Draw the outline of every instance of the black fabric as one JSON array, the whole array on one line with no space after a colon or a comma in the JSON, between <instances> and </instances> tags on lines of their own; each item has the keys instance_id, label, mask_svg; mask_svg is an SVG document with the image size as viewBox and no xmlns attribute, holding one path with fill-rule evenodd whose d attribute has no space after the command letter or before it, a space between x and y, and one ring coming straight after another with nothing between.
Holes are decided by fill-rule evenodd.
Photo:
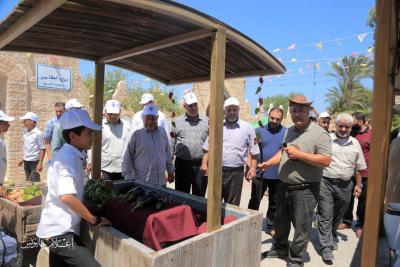
<instances>
[{"instance_id":1,"label":"black fabric","mask_svg":"<svg viewBox=\"0 0 400 267\"><path fill-rule=\"evenodd\" d=\"M268 189L268 203L267 218L273 223L276 211L276 193L277 187L279 183L279 179L265 179L257 177L252 180L251 197L248 205L248 209L258 210L262 199L267 189Z\"/></svg>"},{"instance_id":2,"label":"black fabric","mask_svg":"<svg viewBox=\"0 0 400 267\"><path fill-rule=\"evenodd\" d=\"M227 203L239 206L240 204L241 195L243 183L244 175L244 167L240 167L236 170L228 171L223 169L222 174L222 200L226 203Z\"/></svg>"},{"instance_id":3,"label":"black fabric","mask_svg":"<svg viewBox=\"0 0 400 267\"><path fill-rule=\"evenodd\" d=\"M39 161L24 161L24 168L26 179L27 181L38 182L40 181L40 176L36 171L37 166Z\"/></svg>"},{"instance_id":4,"label":"black fabric","mask_svg":"<svg viewBox=\"0 0 400 267\"><path fill-rule=\"evenodd\" d=\"M119 180L124 180L124 176L123 178L122 173L113 173L107 172L103 170L101 170L103 179L108 180L116 181Z\"/></svg>"},{"instance_id":5,"label":"black fabric","mask_svg":"<svg viewBox=\"0 0 400 267\"><path fill-rule=\"evenodd\" d=\"M193 162L180 159L176 157L175 164L175 189L186 193L190 193L190 190L195 195L204 197L206 192L207 186L207 177L202 175L200 171L201 164L201 160Z\"/></svg>"},{"instance_id":6,"label":"black fabric","mask_svg":"<svg viewBox=\"0 0 400 267\"><path fill-rule=\"evenodd\" d=\"M362 182L363 188L362 187L362 192L358 198L358 205L356 211L357 218L356 223L356 227L360 227L363 228L365 216L365 209L366 201L367 189L368 185L367 182L368 178L363 178ZM354 196L352 193L350 202L348 207L344 215L342 222L345 223L350 226L352 225L353 217L354 200ZM353 189L354 192L354 189L355 183ZM354 178L353 181L354 182Z\"/></svg>"}]
</instances>

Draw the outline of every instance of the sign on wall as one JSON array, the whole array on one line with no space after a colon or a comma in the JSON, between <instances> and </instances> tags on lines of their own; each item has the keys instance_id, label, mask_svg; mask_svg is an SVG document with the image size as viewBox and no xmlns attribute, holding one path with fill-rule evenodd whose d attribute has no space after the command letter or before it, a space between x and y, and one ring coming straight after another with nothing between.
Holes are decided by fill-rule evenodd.
<instances>
[{"instance_id":1,"label":"sign on wall","mask_svg":"<svg viewBox=\"0 0 400 267\"><path fill-rule=\"evenodd\" d=\"M49 89L62 90L71 90L72 86L72 78L71 69L64 68L37 64L36 67L36 84L37 88Z\"/></svg>"}]
</instances>

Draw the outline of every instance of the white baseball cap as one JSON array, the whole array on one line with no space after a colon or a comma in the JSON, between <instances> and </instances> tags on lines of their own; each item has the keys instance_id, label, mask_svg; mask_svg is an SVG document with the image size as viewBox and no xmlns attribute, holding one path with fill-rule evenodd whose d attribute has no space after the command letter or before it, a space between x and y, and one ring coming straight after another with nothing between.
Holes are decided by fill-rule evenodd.
<instances>
[{"instance_id":1,"label":"white baseball cap","mask_svg":"<svg viewBox=\"0 0 400 267\"><path fill-rule=\"evenodd\" d=\"M146 105L143 109L142 114L142 118L145 118L143 117L149 115L158 116L158 109L156 105L154 104L148 104L150 105Z\"/></svg>"},{"instance_id":2,"label":"white baseball cap","mask_svg":"<svg viewBox=\"0 0 400 267\"><path fill-rule=\"evenodd\" d=\"M144 105L151 101L154 101L154 98L152 94L146 93L147 94L143 94L141 98L140 104Z\"/></svg>"},{"instance_id":3,"label":"white baseball cap","mask_svg":"<svg viewBox=\"0 0 400 267\"><path fill-rule=\"evenodd\" d=\"M328 112L322 112L319 116L319 118L331 118L331 117Z\"/></svg>"},{"instance_id":4,"label":"white baseball cap","mask_svg":"<svg viewBox=\"0 0 400 267\"><path fill-rule=\"evenodd\" d=\"M234 97L229 97L231 98L226 99L224 103L224 108L225 108L232 105L236 106L240 106L238 99L237 99Z\"/></svg>"},{"instance_id":5,"label":"white baseball cap","mask_svg":"<svg viewBox=\"0 0 400 267\"><path fill-rule=\"evenodd\" d=\"M101 130L102 128L103 127L95 123L91 120L89 115L87 111L82 109L72 109L63 113L59 120L61 127L65 130L66 130L82 126L84 126L93 130Z\"/></svg>"},{"instance_id":6,"label":"white baseball cap","mask_svg":"<svg viewBox=\"0 0 400 267\"><path fill-rule=\"evenodd\" d=\"M198 103L198 100L195 94L191 92L190 92L186 94L185 94L183 98L186 105L190 105L194 103Z\"/></svg>"},{"instance_id":7,"label":"white baseball cap","mask_svg":"<svg viewBox=\"0 0 400 267\"><path fill-rule=\"evenodd\" d=\"M115 100L108 100L105 105L104 109L105 113L108 113L119 114L121 110L121 106L119 101Z\"/></svg>"},{"instance_id":8,"label":"white baseball cap","mask_svg":"<svg viewBox=\"0 0 400 267\"><path fill-rule=\"evenodd\" d=\"M0 121L5 121L10 122L14 120L16 118L9 116L7 116L1 109L0 112Z\"/></svg>"},{"instance_id":9,"label":"white baseball cap","mask_svg":"<svg viewBox=\"0 0 400 267\"><path fill-rule=\"evenodd\" d=\"M71 98L73 99L68 100L65 105L65 109L68 110L72 108L81 108L85 106L81 104L76 98Z\"/></svg>"},{"instance_id":10,"label":"white baseball cap","mask_svg":"<svg viewBox=\"0 0 400 267\"><path fill-rule=\"evenodd\" d=\"M37 122L39 118L38 117L35 113L31 112L27 112L25 115L19 118L21 120L27 120L27 119L31 120L35 122Z\"/></svg>"}]
</instances>

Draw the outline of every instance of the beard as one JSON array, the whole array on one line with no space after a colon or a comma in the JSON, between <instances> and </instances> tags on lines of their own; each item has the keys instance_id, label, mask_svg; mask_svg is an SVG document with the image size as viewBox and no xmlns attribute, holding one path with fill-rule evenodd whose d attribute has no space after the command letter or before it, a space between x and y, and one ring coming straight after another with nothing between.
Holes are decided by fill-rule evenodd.
<instances>
[{"instance_id":1,"label":"beard","mask_svg":"<svg viewBox=\"0 0 400 267\"><path fill-rule=\"evenodd\" d=\"M354 124L352 127L352 132L357 133L361 130L361 126L357 124Z\"/></svg>"},{"instance_id":2,"label":"beard","mask_svg":"<svg viewBox=\"0 0 400 267\"><path fill-rule=\"evenodd\" d=\"M343 134L337 131L336 132L337 137L342 138L340 139L345 139L349 137L350 133L347 133Z\"/></svg>"},{"instance_id":3,"label":"beard","mask_svg":"<svg viewBox=\"0 0 400 267\"><path fill-rule=\"evenodd\" d=\"M280 127L280 125L275 123L272 123L268 122L268 128L270 131L274 133L279 131Z\"/></svg>"}]
</instances>

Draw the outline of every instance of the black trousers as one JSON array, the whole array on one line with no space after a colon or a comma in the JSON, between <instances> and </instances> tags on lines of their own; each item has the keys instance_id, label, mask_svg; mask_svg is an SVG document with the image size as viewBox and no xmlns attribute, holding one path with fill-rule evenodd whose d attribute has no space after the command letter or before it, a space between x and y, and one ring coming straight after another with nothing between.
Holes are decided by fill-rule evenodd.
<instances>
[{"instance_id":1,"label":"black trousers","mask_svg":"<svg viewBox=\"0 0 400 267\"><path fill-rule=\"evenodd\" d=\"M101 170L102 176L103 179L108 180L116 181L117 180L122 180L125 178L122 175L122 173L113 173L107 172L103 170Z\"/></svg>"},{"instance_id":2,"label":"black trousers","mask_svg":"<svg viewBox=\"0 0 400 267\"><path fill-rule=\"evenodd\" d=\"M26 176L26 180L29 181L29 180L33 182L39 182L40 180L40 176L36 171L37 166L39 161L25 161L24 159L24 171Z\"/></svg>"},{"instance_id":3,"label":"black trousers","mask_svg":"<svg viewBox=\"0 0 400 267\"><path fill-rule=\"evenodd\" d=\"M357 219L356 223L356 227L358 227L363 228L365 216L366 197L367 193L367 178L363 177L362 179L363 189L362 187L362 192L358 198L358 205L356 211ZM354 196L355 195L351 194L351 199L348 207L343 218L343 223L345 223L350 226L352 225L353 217L354 200ZM355 184L354 180L353 178L354 185L352 191L353 193Z\"/></svg>"},{"instance_id":4,"label":"black trousers","mask_svg":"<svg viewBox=\"0 0 400 267\"><path fill-rule=\"evenodd\" d=\"M66 267L70 266L79 267L100 267L101 265L95 260L93 256L88 249L84 246L82 242L78 236L72 233L68 233L43 241L49 248L50 253L49 256L49 267Z\"/></svg>"},{"instance_id":5,"label":"black trousers","mask_svg":"<svg viewBox=\"0 0 400 267\"><path fill-rule=\"evenodd\" d=\"M239 206L240 204L241 195L243 183L244 175L244 165L239 167L222 167L222 200L227 203Z\"/></svg>"},{"instance_id":6,"label":"black trousers","mask_svg":"<svg viewBox=\"0 0 400 267\"><path fill-rule=\"evenodd\" d=\"M279 179L266 179L257 177L252 180L251 197L248 205L248 209L258 210L262 199L267 189L268 189L268 203L267 218L273 223L276 211L276 193L277 187L279 183Z\"/></svg>"},{"instance_id":7,"label":"black trousers","mask_svg":"<svg viewBox=\"0 0 400 267\"><path fill-rule=\"evenodd\" d=\"M275 225L274 248L281 251L289 251L289 264L302 265L304 260L302 255L306 252L312 226L313 214L317 202L319 191L319 183L301 184L296 187L289 186L282 182L280 182L277 191L277 209L275 217ZM291 228L291 224L293 224L294 230L294 235L293 240L290 245L288 239Z\"/></svg>"},{"instance_id":8,"label":"black trousers","mask_svg":"<svg viewBox=\"0 0 400 267\"><path fill-rule=\"evenodd\" d=\"M337 229L350 202L353 186L352 180L335 183L333 179L327 178L322 178L320 186L320 191L318 201L318 226L319 238L321 246L321 250L328 248L333 249L333 236Z\"/></svg>"},{"instance_id":9,"label":"black trousers","mask_svg":"<svg viewBox=\"0 0 400 267\"><path fill-rule=\"evenodd\" d=\"M188 193L192 190L192 194L204 197L206 192L207 186L207 177L202 175L200 171L201 164L201 160L193 161L188 161L176 158L175 163L175 188L176 190Z\"/></svg>"}]
</instances>

